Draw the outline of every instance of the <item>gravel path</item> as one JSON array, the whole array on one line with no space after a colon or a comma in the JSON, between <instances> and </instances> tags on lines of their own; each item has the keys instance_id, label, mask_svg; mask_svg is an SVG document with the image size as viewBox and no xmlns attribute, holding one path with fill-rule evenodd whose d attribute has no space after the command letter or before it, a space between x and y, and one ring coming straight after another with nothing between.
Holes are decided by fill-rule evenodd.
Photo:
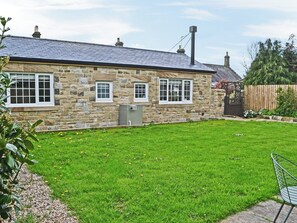
<instances>
[{"instance_id":1,"label":"gravel path","mask_svg":"<svg viewBox=\"0 0 297 223\"><path fill-rule=\"evenodd\" d=\"M67 208L65 204L62 203L58 200L53 200L50 196L51 192L49 187L45 183L41 177L35 174L30 173L26 167L23 167L22 171L21 171L19 176L20 178L20 182L24 189L21 193L22 201L24 207L22 211L20 212L20 216L25 216L29 214L35 216L38 223L78 223L78 221L70 212ZM16 221L12 218L12 222Z\"/></svg>"}]
</instances>

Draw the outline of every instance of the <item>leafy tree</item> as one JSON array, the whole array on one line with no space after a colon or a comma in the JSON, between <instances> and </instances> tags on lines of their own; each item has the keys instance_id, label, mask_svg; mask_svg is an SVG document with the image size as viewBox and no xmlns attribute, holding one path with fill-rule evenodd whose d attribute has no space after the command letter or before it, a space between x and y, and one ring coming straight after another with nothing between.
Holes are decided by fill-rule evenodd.
<instances>
[{"instance_id":1,"label":"leafy tree","mask_svg":"<svg viewBox=\"0 0 297 223\"><path fill-rule=\"evenodd\" d=\"M253 60L245 78L244 83L248 85L281 84L291 84L294 80L294 73L290 71L287 60L283 55L283 51L282 47L281 42L277 40L272 42L272 39L267 39L264 43L260 42L258 43L259 47L258 51L254 60Z\"/></svg>"},{"instance_id":2,"label":"leafy tree","mask_svg":"<svg viewBox=\"0 0 297 223\"><path fill-rule=\"evenodd\" d=\"M289 36L288 42L285 43L285 46L283 50L283 54L284 58L287 62L289 71L293 73L293 83L297 83L297 49L295 46L295 35L293 34Z\"/></svg>"},{"instance_id":3,"label":"leafy tree","mask_svg":"<svg viewBox=\"0 0 297 223\"><path fill-rule=\"evenodd\" d=\"M41 122L40 120L31 125L30 123L25 127L20 126L18 123L14 122L8 109L5 105L7 87L8 88L12 82L10 81L9 75L3 72L3 69L10 59L7 57L0 57L0 223L4 219L11 218L11 214L13 210L17 213L20 209L20 203L19 190L20 186L18 180L18 175L24 163L25 164L33 164L35 163L30 152L34 147L31 141L37 141L35 129ZM5 27L10 18L0 17L0 22L2 26L0 36L0 50L4 48L3 41L5 34L10 29Z\"/></svg>"}]
</instances>

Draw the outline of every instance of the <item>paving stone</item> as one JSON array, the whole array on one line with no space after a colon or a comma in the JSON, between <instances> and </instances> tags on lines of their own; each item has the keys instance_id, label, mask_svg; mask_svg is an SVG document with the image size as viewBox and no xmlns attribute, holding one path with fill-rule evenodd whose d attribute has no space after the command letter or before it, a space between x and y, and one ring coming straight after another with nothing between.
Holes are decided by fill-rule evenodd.
<instances>
[{"instance_id":1,"label":"paving stone","mask_svg":"<svg viewBox=\"0 0 297 223\"><path fill-rule=\"evenodd\" d=\"M262 202L245 211L243 211L231 216L224 220L219 223L266 223L273 222L274 219L281 205L282 204L275 202L277 201L269 200L268 201ZM285 205L277 221L277 223L279 222L283 222L291 206ZM288 223L296 223L297 221L297 209L295 208L294 208L287 222Z\"/></svg>"}]
</instances>

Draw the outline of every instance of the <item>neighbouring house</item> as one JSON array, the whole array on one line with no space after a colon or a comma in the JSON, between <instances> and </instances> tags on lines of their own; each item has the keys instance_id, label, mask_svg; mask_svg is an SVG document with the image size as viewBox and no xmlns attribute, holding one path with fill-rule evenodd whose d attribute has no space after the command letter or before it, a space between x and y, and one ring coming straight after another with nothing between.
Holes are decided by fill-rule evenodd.
<instances>
[{"instance_id":1,"label":"neighbouring house","mask_svg":"<svg viewBox=\"0 0 297 223\"><path fill-rule=\"evenodd\" d=\"M223 115L224 105L224 91L216 89L211 89L213 70L184 54L163 52L159 51L124 47L119 38L115 46L47 39L41 38L37 26L32 37L8 36L4 41L6 47L0 51L1 55L10 55L10 61L5 70L15 82L8 91L7 106L11 108L13 116L20 121L34 121L38 119L44 120L43 124L39 126L39 130L59 130L93 128L123 125L138 125L148 123L166 123L192 121L219 117Z\"/></svg>"},{"instance_id":2,"label":"neighbouring house","mask_svg":"<svg viewBox=\"0 0 297 223\"><path fill-rule=\"evenodd\" d=\"M215 87L217 83L223 80L225 81L232 82L238 82L242 80L242 76L241 78L230 66L230 57L228 54L228 52L226 52L226 54L224 58L224 65L212 64L203 63L208 67L217 72L212 76L212 87Z\"/></svg>"}]
</instances>

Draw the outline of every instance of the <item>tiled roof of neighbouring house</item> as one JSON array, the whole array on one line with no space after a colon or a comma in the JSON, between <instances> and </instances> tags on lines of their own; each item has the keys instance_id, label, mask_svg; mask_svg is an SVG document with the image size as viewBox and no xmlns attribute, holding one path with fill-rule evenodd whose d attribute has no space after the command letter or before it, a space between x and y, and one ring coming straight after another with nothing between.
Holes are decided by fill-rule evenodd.
<instances>
[{"instance_id":1,"label":"tiled roof of neighbouring house","mask_svg":"<svg viewBox=\"0 0 297 223\"><path fill-rule=\"evenodd\" d=\"M217 72L212 76L212 82L214 83L218 82L222 80L231 81L229 82L234 82L242 80L242 76L241 78L232 68L224 66L225 65L209 64L204 63L204 65L205 65L215 71Z\"/></svg>"},{"instance_id":2,"label":"tiled roof of neighbouring house","mask_svg":"<svg viewBox=\"0 0 297 223\"><path fill-rule=\"evenodd\" d=\"M81 64L131 67L148 68L171 69L176 70L199 71L214 73L212 69L196 61L195 65L190 65L190 57L184 54L173 53L160 51L142 49L123 47L119 47L106 45L76 42L36 38L13 36L7 36L4 40L4 45L7 47L0 51L0 54L4 56L9 55L12 61L23 61L46 62L60 63Z\"/></svg>"}]
</instances>

